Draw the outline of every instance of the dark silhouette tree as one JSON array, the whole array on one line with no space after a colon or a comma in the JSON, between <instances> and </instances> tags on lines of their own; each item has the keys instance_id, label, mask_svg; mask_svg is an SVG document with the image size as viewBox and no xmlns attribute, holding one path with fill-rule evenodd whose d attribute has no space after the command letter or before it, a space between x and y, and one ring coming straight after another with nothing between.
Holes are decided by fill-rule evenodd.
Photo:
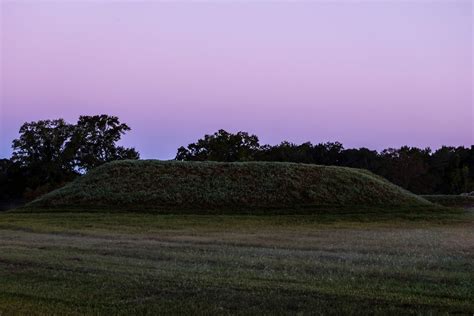
<instances>
[{"instance_id":1,"label":"dark silhouette tree","mask_svg":"<svg viewBox=\"0 0 474 316\"><path fill-rule=\"evenodd\" d=\"M365 148L360 148L358 149L346 149L340 154L342 155L341 160L341 165L349 167L366 169L375 172L379 169L380 161L379 155L376 150L372 150Z\"/></svg>"},{"instance_id":2,"label":"dark silhouette tree","mask_svg":"<svg viewBox=\"0 0 474 316\"><path fill-rule=\"evenodd\" d=\"M16 199L21 198L21 194L26 182L26 178L21 169L19 165L15 163L10 159L0 159L0 201L5 201L11 199Z\"/></svg>"},{"instance_id":3,"label":"dark silhouette tree","mask_svg":"<svg viewBox=\"0 0 474 316\"><path fill-rule=\"evenodd\" d=\"M389 148L381 152L380 156L382 161L381 169L376 172L385 177L396 184L413 192L420 193L429 193L432 189L429 174L429 164L431 149L429 148L421 149L414 147L404 146L398 149Z\"/></svg>"},{"instance_id":4,"label":"dark silhouette tree","mask_svg":"<svg viewBox=\"0 0 474 316\"><path fill-rule=\"evenodd\" d=\"M87 171L104 163L116 160L133 159L139 159L139 153L133 148L125 148L116 144L127 131L130 131L130 127L124 123L120 123L118 117L105 115L97 115L95 116L81 116L74 128L70 147L74 153L75 166L81 170Z\"/></svg>"},{"instance_id":5,"label":"dark silhouette tree","mask_svg":"<svg viewBox=\"0 0 474 316\"><path fill-rule=\"evenodd\" d=\"M61 119L55 120L41 120L36 122L24 123L19 130L20 138L13 140L12 147L14 151L12 157L12 162L27 170L30 178L29 181L33 183L48 182L56 182L61 180L74 174L73 165L73 157L69 151L70 140L75 128Z\"/></svg>"},{"instance_id":6,"label":"dark silhouette tree","mask_svg":"<svg viewBox=\"0 0 474 316\"><path fill-rule=\"evenodd\" d=\"M27 194L29 198L33 198L40 194L45 193L73 179L83 171L87 171L99 165L113 160L130 159L138 159L140 154L133 148L125 148L116 144L124 133L131 129L125 124L121 123L117 117L105 115L81 116L76 125L66 123L63 119L51 120L42 120L34 122L24 123L19 130L20 136L12 142L13 154L9 162L2 161L0 168L0 187L16 188L7 195Z\"/></svg>"},{"instance_id":7,"label":"dark silhouette tree","mask_svg":"<svg viewBox=\"0 0 474 316\"><path fill-rule=\"evenodd\" d=\"M295 144L287 141L284 141L279 144L274 146L266 145L262 146L260 150L256 156L258 158L255 160L272 161L288 162L309 163L314 163L313 152L314 146L309 142L304 143L300 145Z\"/></svg>"},{"instance_id":8,"label":"dark silhouette tree","mask_svg":"<svg viewBox=\"0 0 474 316\"><path fill-rule=\"evenodd\" d=\"M240 132L233 134L222 129L211 135L206 135L195 143L189 144L186 149L184 146L179 148L175 160L200 161L208 160L213 161L223 161L227 162L240 161L245 161L254 160L254 156L260 147L258 137L254 135L250 135L245 132Z\"/></svg>"}]
</instances>

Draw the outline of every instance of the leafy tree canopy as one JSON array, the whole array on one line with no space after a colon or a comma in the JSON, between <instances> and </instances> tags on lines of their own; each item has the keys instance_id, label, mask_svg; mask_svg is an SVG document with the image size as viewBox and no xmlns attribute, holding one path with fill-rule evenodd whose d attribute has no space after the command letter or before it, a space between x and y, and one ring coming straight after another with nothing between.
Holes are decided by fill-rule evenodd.
<instances>
[{"instance_id":1,"label":"leafy tree canopy","mask_svg":"<svg viewBox=\"0 0 474 316\"><path fill-rule=\"evenodd\" d=\"M80 173L87 171L106 162L124 159L139 159L139 154L135 149L118 146L117 143L126 132L130 130L129 126L120 122L116 116L96 115L94 116L81 116L76 124L70 124L62 119L37 121L24 123L19 130L19 137L12 142L13 153L9 165L8 172L1 170L4 179L8 178L9 183L13 181L16 186L35 190L41 187L48 186L42 190L50 190L72 179ZM6 161L2 163L3 167L7 165Z\"/></svg>"},{"instance_id":2,"label":"leafy tree canopy","mask_svg":"<svg viewBox=\"0 0 474 316\"><path fill-rule=\"evenodd\" d=\"M115 145L127 131L130 131L130 127L126 124L120 122L118 117L105 115L98 115L94 116L81 116L74 128L74 132L71 140L71 144L74 151L75 161L75 165L82 170L89 170L102 164L113 160L134 159L139 159L139 153L133 148L126 148Z\"/></svg>"},{"instance_id":3,"label":"leafy tree canopy","mask_svg":"<svg viewBox=\"0 0 474 316\"><path fill-rule=\"evenodd\" d=\"M176 156L176 160L202 161L206 160L231 162L236 161L246 161L253 160L255 154L260 148L258 136L254 135L250 135L245 132L240 132L233 134L222 129L211 135L206 135L195 143L189 144L186 149L184 146L179 148Z\"/></svg>"}]
</instances>

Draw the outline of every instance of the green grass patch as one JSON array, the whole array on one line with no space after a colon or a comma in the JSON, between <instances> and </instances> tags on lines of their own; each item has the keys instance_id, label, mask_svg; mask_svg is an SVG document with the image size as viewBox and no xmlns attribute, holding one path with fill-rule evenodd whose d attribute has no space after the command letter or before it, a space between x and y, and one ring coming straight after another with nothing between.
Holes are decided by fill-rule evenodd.
<instances>
[{"instance_id":1,"label":"green grass patch","mask_svg":"<svg viewBox=\"0 0 474 316\"><path fill-rule=\"evenodd\" d=\"M474 207L474 196L451 195L422 195L423 198L432 202L443 206L452 207Z\"/></svg>"},{"instance_id":2,"label":"green grass patch","mask_svg":"<svg viewBox=\"0 0 474 316\"><path fill-rule=\"evenodd\" d=\"M295 213L306 214L332 211L339 212L351 212L355 209L370 209L377 211L408 208L413 209L436 208L432 203L401 188L384 179L364 170L340 167L268 162L230 163L206 162L188 162L141 160L139 161L116 161L97 168L63 188L50 193L31 203L28 207L47 209L116 209L132 211L150 211L162 213L171 213L178 211L188 213L232 213L255 214Z\"/></svg>"},{"instance_id":3,"label":"green grass patch","mask_svg":"<svg viewBox=\"0 0 474 316\"><path fill-rule=\"evenodd\" d=\"M429 314L470 314L474 309L473 259L474 229L472 213L445 213L443 218L413 218L380 216L376 219L366 220L358 215L347 217L323 215L300 216L188 215L163 215L148 213L80 213L9 213L0 214L0 314L56 315L115 314L227 314L249 315L260 314Z\"/></svg>"}]
</instances>

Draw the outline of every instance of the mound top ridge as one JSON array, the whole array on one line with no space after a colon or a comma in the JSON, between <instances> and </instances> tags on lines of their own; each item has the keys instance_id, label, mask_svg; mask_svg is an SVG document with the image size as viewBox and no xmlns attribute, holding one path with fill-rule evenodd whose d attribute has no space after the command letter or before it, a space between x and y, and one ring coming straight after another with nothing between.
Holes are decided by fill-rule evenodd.
<instances>
[{"instance_id":1,"label":"mound top ridge","mask_svg":"<svg viewBox=\"0 0 474 316\"><path fill-rule=\"evenodd\" d=\"M189 162L146 160L127 160L108 163L93 170L69 184L30 203L28 207L45 207L49 208L64 207L151 209L158 211L174 210L239 209L273 208L279 209L322 207L391 206L429 206L431 203L365 170L342 167L272 162L239 162L233 163L211 162Z\"/></svg>"}]
</instances>

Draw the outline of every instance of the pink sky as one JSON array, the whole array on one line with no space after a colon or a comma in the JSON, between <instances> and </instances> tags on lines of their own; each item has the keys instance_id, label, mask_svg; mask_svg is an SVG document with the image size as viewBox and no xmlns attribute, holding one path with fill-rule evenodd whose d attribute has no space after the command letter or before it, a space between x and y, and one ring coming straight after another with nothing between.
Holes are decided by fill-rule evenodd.
<instances>
[{"instance_id":1,"label":"pink sky","mask_svg":"<svg viewBox=\"0 0 474 316\"><path fill-rule=\"evenodd\" d=\"M3 0L1 4L0 119L0 157L10 156L12 143L22 122L61 117L73 123L80 114L114 114L133 128L124 140L124 144L135 146L145 158L173 158L178 148L220 128L232 131L244 130L258 135L263 143L277 144L284 139L295 142L341 141L346 147L367 147L375 149L405 145L438 147L442 145L473 145L473 7L471 1L297 1L197 1L162 2L154 1L63 1Z\"/></svg>"}]
</instances>

